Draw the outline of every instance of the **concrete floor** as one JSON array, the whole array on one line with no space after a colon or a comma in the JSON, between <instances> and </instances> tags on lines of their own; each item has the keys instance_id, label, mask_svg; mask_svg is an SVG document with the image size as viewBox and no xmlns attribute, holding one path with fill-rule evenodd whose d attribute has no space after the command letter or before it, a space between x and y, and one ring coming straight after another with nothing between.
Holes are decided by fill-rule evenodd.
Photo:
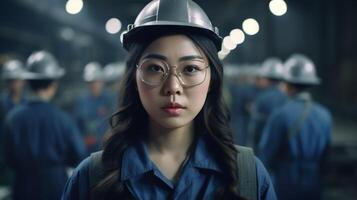
<instances>
[{"instance_id":1,"label":"concrete floor","mask_svg":"<svg viewBox=\"0 0 357 200\"><path fill-rule=\"evenodd\" d=\"M324 199L329 200L353 200L357 199L357 122L349 120L344 120L338 119L335 120L332 137L332 146L330 154L327 168L327 172L325 176L325 180Z\"/></svg>"}]
</instances>

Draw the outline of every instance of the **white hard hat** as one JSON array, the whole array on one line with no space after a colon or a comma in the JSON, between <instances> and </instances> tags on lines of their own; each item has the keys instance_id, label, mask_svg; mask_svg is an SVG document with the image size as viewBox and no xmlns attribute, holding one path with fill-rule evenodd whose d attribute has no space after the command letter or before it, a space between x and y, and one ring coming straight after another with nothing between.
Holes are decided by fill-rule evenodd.
<instances>
[{"instance_id":1,"label":"white hard hat","mask_svg":"<svg viewBox=\"0 0 357 200\"><path fill-rule=\"evenodd\" d=\"M26 74L26 71L23 64L20 60L14 59L6 61L3 65L2 72L2 79L6 80L15 79L24 79Z\"/></svg>"},{"instance_id":2,"label":"white hard hat","mask_svg":"<svg viewBox=\"0 0 357 200\"><path fill-rule=\"evenodd\" d=\"M314 63L307 57L301 54L293 54L285 63L286 72L284 78L286 82L305 85L316 85L320 83L320 79L317 77Z\"/></svg>"},{"instance_id":3,"label":"white hard hat","mask_svg":"<svg viewBox=\"0 0 357 200\"><path fill-rule=\"evenodd\" d=\"M210 20L201 7L191 0L153 0L148 3L141 11L138 15L134 23L128 26L128 30L123 35L123 47L128 50L133 42L139 39L143 39L149 35L154 35L160 32L171 30L179 30L187 32L193 31L194 32L198 32L205 35L213 41L219 51L221 48L222 39L219 35L218 28L213 26Z\"/></svg>"},{"instance_id":4,"label":"white hard hat","mask_svg":"<svg viewBox=\"0 0 357 200\"><path fill-rule=\"evenodd\" d=\"M105 79L105 78L102 67L98 62L89 62L84 68L84 70L83 79L88 82L95 81L104 81Z\"/></svg>"},{"instance_id":5,"label":"white hard hat","mask_svg":"<svg viewBox=\"0 0 357 200\"><path fill-rule=\"evenodd\" d=\"M50 53L46 51L36 51L31 54L27 60L27 62L26 66L29 73L26 75L26 79L34 80L53 79L58 79L62 77L65 73L65 69L59 66L57 61L54 56Z\"/></svg>"},{"instance_id":6,"label":"white hard hat","mask_svg":"<svg viewBox=\"0 0 357 200\"><path fill-rule=\"evenodd\" d=\"M118 80L118 78L122 76L124 74L125 68L125 63L119 62L113 62L115 63L110 63L105 66L104 69L104 75L106 80L109 81L113 81Z\"/></svg>"},{"instance_id":7,"label":"white hard hat","mask_svg":"<svg viewBox=\"0 0 357 200\"><path fill-rule=\"evenodd\" d=\"M284 66L281 60L277 58L273 57L267 59L262 63L262 67L260 69L260 77L270 78L273 79L277 79L279 80L283 79L285 73L284 70Z\"/></svg>"}]
</instances>

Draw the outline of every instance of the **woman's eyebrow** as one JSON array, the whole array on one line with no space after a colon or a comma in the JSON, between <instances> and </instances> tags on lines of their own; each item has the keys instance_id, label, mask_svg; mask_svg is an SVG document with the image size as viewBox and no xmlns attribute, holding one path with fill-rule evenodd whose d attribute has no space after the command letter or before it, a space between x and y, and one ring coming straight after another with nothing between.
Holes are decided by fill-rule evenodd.
<instances>
[{"instance_id":1,"label":"woman's eyebrow","mask_svg":"<svg viewBox=\"0 0 357 200\"><path fill-rule=\"evenodd\" d=\"M149 54L145 56L144 55L143 59L151 58L165 60L163 61L167 61L167 57L164 56L159 54Z\"/></svg>"},{"instance_id":2,"label":"woman's eyebrow","mask_svg":"<svg viewBox=\"0 0 357 200\"><path fill-rule=\"evenodd\" d=\"M184 56L179 58L179 61L193 60L196 59L204 60L204 58L200 55L187 55L189 56ZM160 54L149 54L145 56L144 55L143 59L154 58L154 59L158 59L166 61L168 60L167 57L164 56Z\"/></svg>"},{"instance_id":3,"label":"woman's eyebrow","mask_svg":"<svg viewBox=\"0 0 357 200\"><path fill-rule=\"evenodd\" d=\"M185 56L180 58L179 61L193 60L196 59L204 60L204 58L202 56L198 55L188 55L190 56Z\"/></svg>"}]
</instances>

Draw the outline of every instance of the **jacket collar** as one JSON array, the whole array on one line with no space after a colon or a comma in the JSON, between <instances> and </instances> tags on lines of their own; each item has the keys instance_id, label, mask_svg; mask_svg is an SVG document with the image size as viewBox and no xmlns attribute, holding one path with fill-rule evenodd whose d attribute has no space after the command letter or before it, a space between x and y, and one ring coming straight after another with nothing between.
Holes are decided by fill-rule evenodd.
<instances>
[{"instance_id":1,"label":"jacket collar","mask_svg":"<svg viewBox=\"0 0 357 200\"><path fill-rule=\"evenodd\" d=\"M153 171L158 168L154 164L149 158L147 149L146 144L142 141L128 147L125 151L122 158L121 176L120 177L121 181L127 180L136 177L140 176ZM198 137L195 145L191 155L187 163L187 165L200 169L211 170L222 173L223 171L219 165L219 163L214 158L214 156L210 153L209 148L210 148L206 140L202 137Z\"/></svg>"},{"instance_id":2,"label":"jacket collar","mask_svg":"<svg viewBox=\"0 0 357 200\"><path fill-rule=\"evenodd\" d=\"M298 93L293 96L292 95L292 99L294 99L308 102L312 101L312 97L310 93L308 92L301 92L299 93Z\"/></svg>"}]
</instances>

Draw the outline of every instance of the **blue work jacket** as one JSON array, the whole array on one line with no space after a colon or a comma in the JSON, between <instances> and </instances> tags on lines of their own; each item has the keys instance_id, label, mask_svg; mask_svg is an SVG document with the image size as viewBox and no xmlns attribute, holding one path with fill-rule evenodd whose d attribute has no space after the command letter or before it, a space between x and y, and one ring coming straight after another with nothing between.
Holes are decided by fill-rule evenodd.
<instances>
[{"instance_id":1,"label":"blue work jacket","mask_svg":"<svg viewBox=\"0 0 357 200\"><path fill-rule=\"evenodd\" d=\"M181 175L177 182L173 182L165 177L149 158L146 146L143 142L139 142L135 145L127 147L123 155L122 166L120 178L134 198L143 200L166 199L170 196L170 199L213 199L216 189L223 184L223 172L221 167L210 153L209 147L203 139L199 139L190 157L182 169ZM89 166L90 160L87 158L79 165L70 179L67 183L61 200L70 200L89 199ZM258 191L259 200L272 200L276 199L275 192L268 174L266 170L260 161L256 158L256 167L258 187Z\"/></svg>"},{"instance_id":2,"label":"blue work jacket","mask_svg":"<svg viewBox=\"0 0 357 200\"><path fill-rule=\"evenodd\" d=\"M23 95L20 100L16 105L13 101L8 93L4 93L6 94L3 94L2 99L2 110L4 113L8 113L11 110L17 105L19 105L26 102L26 99Z\"/></svg>"},{"instance_id":3,"label":"blue work jacket","mask_svg":"<svg viewBox=\"0 0 357 200\"><path fill-rule=\"evenodd\" d=\"M113 100L111 96L107 93L104 90L97 98L89 93L83 94L77 101L75 105L74 112L74 116L82 134L86 142L88 151L91 152L98 151L102 142L102 139L105 133L109 126L109 118L113 111ZM94 138L90 141L85 139L90 137Z\"/></svg>"},{"instance_id":4,"label":"blue work jacket","mask_svg":"<svg viewBox=\"0 0 357 200\"><path fill-rule=\"evenodd\" d=\"M85 148L77 128L68 115L50 103L40 100L33 100L17 107L9 113L6 119L5 124L4 142L5 160L14 170L16 174L15 183L13 190L13 200L32 199L59 199L64 186L68 177L65 169L70 166L76 166L86 155Z\"/></svg>"},{"instance_id":5,"label":"blue work jacket","mask_svg":"<svg viewBox=\"0 0 357 200\"><path fill-rule=\"evenodd\" d=\"M232 127L234 140L236 144L241 145L247 145L248 135L248 126L251 115L251 108L254 100L259 93L260 92L258 88L251 84L245 84L243 85L231 85L230 89L231 93L232 100L231 109L231 125Z\"/></svg>"},{"instance_id":6,"label":"blue work jacket","mask_svg":"<svg viewBox=\"0 0 357 200\"><path fill-rule=\"evenodd\" d=\"M250 129L251 127L250 134L251 140L253 144L254 149L256 149L258 144L261 139L261 135L268 118L273 112L273 111L282 106L285 104L288 98L287 97L276 84L273 86L267 89L259 95L258 95L253 104L252 115L250 123Z\"/></svg>"},{"instance_id":7,"label":"blue work jacket","mask_svg":"<svg viewBox=\"0 0 357 200\"><path fill-rule=\"evenodd\" d=\"M301 98L301 95L296 95L286 104L274 112L268 120L267 124L263 132L262 138L259 144L259 156L262 160L272 171L273 181L275 185L279 199L321 199L321 164L326 154L331 137L331 127L332 121L331 116L327 109L317 103ZM304 119L303 114L305 109L307 110ZM308 104L308 109L305 108Z\"/></svg>"},{"instance_id":8,"label":"blue work jacket","mask_svg":"<svg viewBox=\"0 0 357 200\"><path fill-rule=\"evenodd\" d=\"M8 92L7 91L1 95L0 104L0 185L3 185L8 186L12 184L13 180L13 171L9 169L4 159L4 151L3 153L4 146L3 148L4 142L3 136L4 132L4 123L7 113L12 110L15 106L20 105L26 102L26 99L23 95L20 100L17 104L13 102Z\"/></svg>"}]
</instances>

